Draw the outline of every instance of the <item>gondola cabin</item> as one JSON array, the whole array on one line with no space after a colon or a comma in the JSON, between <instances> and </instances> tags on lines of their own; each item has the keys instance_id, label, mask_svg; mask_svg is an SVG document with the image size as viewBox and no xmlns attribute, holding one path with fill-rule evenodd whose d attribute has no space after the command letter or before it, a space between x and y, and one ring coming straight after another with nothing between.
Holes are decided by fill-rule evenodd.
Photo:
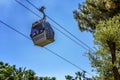
<instances>
[{"instance_id":1,"label":"gondola cabin","mask_svg":"<svg viewBox=\"0 0 120 80\"><path fill-rule=\"evenodd\" d=\"M41 21L37 21L32 24L32 26L30 36L31 37L34 44L38 46L44 47L44 46L53 42L54 40L54 32L50 24L44 20L39 20Z\"/></svg>"}]
</instances>

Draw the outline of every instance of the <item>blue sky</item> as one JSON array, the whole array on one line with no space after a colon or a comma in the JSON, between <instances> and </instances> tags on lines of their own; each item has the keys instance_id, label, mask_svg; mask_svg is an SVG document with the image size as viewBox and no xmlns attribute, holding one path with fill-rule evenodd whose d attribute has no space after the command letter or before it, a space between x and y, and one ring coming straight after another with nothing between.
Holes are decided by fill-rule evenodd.
<instances>
[{"instance_id":1,"label":"blue sky","mask_svg":"<svg viewBox=\"0 0 120 80\"><path fill-rule=\"evenodd\" d=\"M0 38L1 36L0 45L0 60L8 63L12 65L14 64L18 67L27 67L27 69L31 69L35 71L37 76L49 76L53 77L54 76L59 80L65 80L64 76L68 74L73 75L74 77L74 73L82 70L80 70L68 63L56 56L52 54L48 51L41 47L35 46L31 40L27 39L19 34L8 28L4 25L0 23ZM80 32L78 29L77 24L78 23L74 20L72 11L78 8L78 3L81 3L85 1L83 0L29 0L38 7L40 7L44 5L46 8L45 13L61 25L66 29L73 34L82 41L88 45L92 48L94 47L93 44L93 38L91 34L86 32ZM26 35L29 36L32 23L35 21L39 20L39 18L30 12L13 0L0 0L0 19ZM91 71L91 66L89 61L87 57L83 56L86 51L81 47L79 46L55 29L53 28L55 32L55 42L48 45L46 47L62 56L78 66L92 74L96 74L92 72ZM38 14L42 17L42 14L39 12L24 0L18 0ZM68 35L69 35L53 22L51 20L47 19L50 23L52 25L56 27L64 32ZM92 76L88 74L87 74L87 76Z\"/></svg>"}]
</instances>

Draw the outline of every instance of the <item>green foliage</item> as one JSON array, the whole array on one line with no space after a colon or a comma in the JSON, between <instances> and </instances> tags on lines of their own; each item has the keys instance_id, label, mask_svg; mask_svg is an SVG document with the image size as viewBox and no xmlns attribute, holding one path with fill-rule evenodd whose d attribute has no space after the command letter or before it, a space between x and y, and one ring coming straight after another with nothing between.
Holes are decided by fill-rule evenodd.
<instances>
[{"instance_id":1,"label":"green foliage","mask_svg":"<svg viewBox=\"0 0 120 80\"><path fill-rule=\"evenodd\" d=\"M56 80L56 78L55 77L49 78L51 77L40 77L36 76L34 71L30 69L26 70L26 68L22 68L20 67L17 69L15 65L11 66L7 63L0 62L0 80Z\"/></svg>"},{"instance_id":2,"label":"green foliage","mask_svg":"<svg viewBox=\"0 0 120 80\"><path fill-rule=\"evenodd\" d=\"M95 44L98 45L98 50L95 52L88 52L89 58L91 62L92 67L94 67L99 75L99 76L96 77L97 80L120 80L120 53L119 55L120 51L120 0L86 0L86 2L81 5L82 4L79 4L79 8L73 12L75 20L78 22L78 26L81 31L87 31L92 32L93 35L95 40Z\"/></svg>"},{"instance_id":3,"label":"green foliage","mask_svg":"<svg viewBox=\"0 0 120 80\"><path fill-rule=\"evenodd\" d=\"M91 62L92 66L96 68L97 72L100 74L98 78L97 76L97 80L101 79L110 80L114 80L113 76L114 76L112 67L113 68L114 66L117 67L117 68L120 74L120 50L119 52L120 46L120 23L119 25L120 21L120 15L116 15L118 16L114 16L114 17L109 19L109 20L100 21L96 26L96 30L94 34L95 41L95 45L96 43L99 47L98 50L94 53L89 53L89 55ZM115 49L116 60L114 64L112 64L112 60L111 51L109 47L108 40L110 43L114 43L116 44Z\"/></svg>"},{"instance_id":4,"label":"green foliage","mask_svg":"<svg viewBox=\"0 0 120 80\"><path fill-rule=\"evenodd\" d=\"M107 45L108 47L107 42L108 41L117 43L116 44L116 49L120 49L120 15L119 15L117 16L116 16L108 20L102 21L100 21L98 25L97 24L96 28L97 26L96 31L94 35L95 37L95 42L100 45L104 47L104 49Z\"/></svg>"},{"instance_id":5,"label":"green foliage","mask_svg":"<svg viewBox=\"0 0 120 80\"><path fill-rule=\"evenodd\" d=\"M114 66L117 67L117 68L119 72L120 75L120 64L119 66L120 62L120 54L119 56L120 52L119 50L120 48L120 23L119 25L120 21L120 15L116 15L118 16L113 16L115 17L108 19L110 20L100 21L99 23L96 27L96 31L94 35L95 37L95 43L99 45L99 50L97 52L100 57L101 55L101 58L95 61L100 61L102 66L103 67L99 67L97 68L98 72L101 72L102 70L102 76L103 74L108 77L107 80L113 80L113 75L114 77L112 70L112 69ZM116 60L114 64L113 65L111 60L112 60L111 58L113 57L109 54L111 54L111 50L110 50L108 42L113 43L114 43L116 44L115 48L115 52ZM94 64L96 64L95 62Z\"/></svg>"},{"instance_id":6,"label":"green foliage","mask_svg":"<svg viewBox=\"0 0 120 80\"><path fill-rule=\"evenodd\" d=\"M68 75L65 76L66 80L93 80L95 79L86 77L86 71L81 71L83 72L76 72L75 74L76 76L75 77Z\"/></svg>"},{"instance_id":7,"label":"green foliage","mask_svg":"<svg viewBox=\"0 0 120 80\"><path fill-rule=\"evenodd\" d=\"M78 26L81 31L84 31L95 32L96 26L96 24L98 24L100 20L105 20L111 18L119 13L120 13L120 8L119 10L120 6L120 0L86 0L86 2L81 5L82 4L79 4L78 8L79 9L74 11L74 13L73 11L74 17L78 23Z\"/></svg>"},{"instance_id":8,"label":"green foliage","mask_svg":"<svg viewBox=\"0 0 120 80\"><path fill-rule=\"evenodd\" d=\"M73 76L67 75L65 76L66 80L73 80Z\"/></svg>"}]
</instances>

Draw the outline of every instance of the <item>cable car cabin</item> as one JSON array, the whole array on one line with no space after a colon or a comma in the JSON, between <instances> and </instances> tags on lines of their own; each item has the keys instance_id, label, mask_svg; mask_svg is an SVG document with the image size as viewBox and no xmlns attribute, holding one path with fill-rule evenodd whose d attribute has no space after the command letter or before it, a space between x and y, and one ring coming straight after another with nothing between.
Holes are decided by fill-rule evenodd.
<instances>
[{"instance_id":1,"label":"cable car cabin","mask_svg":"<svg viewBox=\"0 0 120 80\"><path fill-rule=\"evenodd\" d=\"M32 25L30 37L31 37L33 42L35 45L43 47L44 46L53 42L54 40L54 32L51 26L48 22L42 20L40 21L34 22Z\"/></svg>"}]
</instances>

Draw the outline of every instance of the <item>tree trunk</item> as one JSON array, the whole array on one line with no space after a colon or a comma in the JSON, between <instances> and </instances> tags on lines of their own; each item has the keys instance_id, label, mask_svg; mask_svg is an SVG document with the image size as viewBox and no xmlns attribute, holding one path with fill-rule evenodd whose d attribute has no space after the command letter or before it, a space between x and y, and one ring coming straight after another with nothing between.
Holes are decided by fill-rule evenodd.
<instances>
[{"instance_id":1,"label":"tree trunk","mask_svg":"<svg viewBox=\"0 0 120 80\"><path fill-rule=\"evenodd\" d=\"M115 64L116 60L116 51L115 53L116 49L116 45L115 42L107 41L107 43L109 47L111 53L112 63L114 65ZM120 80L120 75L118 71L118 68L115 66L113 66L112 71L113 71L114 76L114 80Z\"/></svg>"}]
</instances>

